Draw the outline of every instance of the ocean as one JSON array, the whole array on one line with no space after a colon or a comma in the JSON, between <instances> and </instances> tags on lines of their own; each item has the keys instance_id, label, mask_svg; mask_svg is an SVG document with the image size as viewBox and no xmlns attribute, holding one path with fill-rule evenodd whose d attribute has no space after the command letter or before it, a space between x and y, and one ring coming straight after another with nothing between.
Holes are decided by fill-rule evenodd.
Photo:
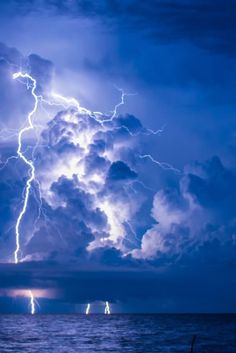
<instances>
[{"instance_id":1,"label":"ocean","mask_svg":"<svg viewBox=\"0 0 236 353\"><path fill-rule=\"evenodd\" d=\"M190 353L192 338L196 335L195 341L192 352L197 353L236 353L236 315L196 314L152 314L100 315L86 315L0 315L0 353L73 353L102 352L123 353L127 352L144 353L158 352L163 353Z\"/></svg>"}]
</instances>

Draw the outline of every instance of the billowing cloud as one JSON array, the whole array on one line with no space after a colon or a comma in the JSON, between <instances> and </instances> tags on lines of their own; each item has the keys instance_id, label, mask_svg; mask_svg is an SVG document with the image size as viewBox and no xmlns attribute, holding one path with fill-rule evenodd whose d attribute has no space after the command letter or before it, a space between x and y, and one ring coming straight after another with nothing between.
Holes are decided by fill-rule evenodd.
<instances>
[{"instance_id":1,"label":"billowing cloud","mask_svg":"<svg viewBox=\"0 0 236 353\"><path fill-rule=\"evenodd\" d=\"M235 242L236 220L234 210L236 205L235 190L236 174L234 169L229 169L224 166L218 157L215 157L204 163L198 163L186 167L184 175L181 179L179 185L168 189L158 191L154 198L152 211L152 215L157 223L143 235L141 249L133 252L134 256L144 258L160 258L168 256L170 258L173 256L180 257L184 256L187 252L197 251L206 244L212 244L214 252L214 242L216 241L223 246L228 243L235 247Z\"/></svg>"},{"instance_id":2,"label":"billowing cloud","mask_svg":"<svg viewBox=\"0 0 236 353\"><path fill-rule=\"evenodd\" d=\"M35 135L31 135L31 140L24 139L27 157L33 160L36 172L36 179L33 184L28 207L20 230L21 256L24 261L53 259L69 261L78 259L99 248L109 249L113 247L124 254L136 247L139 242L135 229L135 218L142 206L145 198L143 191L136 192L135 187L138 180L137 166L140 161L138 155L140 148L140 140L143 135L150 132L144 128L138 119L130 115L121 116L112 118L101 113L94 113L79 107L79 103L74 101L67 102L64 98L52 92L51 87L53 67L51 63L34 55L28 57L29 72L37 81L36 93L39 100L39 110L34 117ZM3 149L3 158L2 167L11 153L14 157L3 169L8 179L10 174L14 182L18 177L23 188L18 190L18 195L22 193L28 172L23 162L15 157L17 135L16 129L15 140L8 155ZM9 207L13 207L11 203L15 199L3 197L4 202L3 207L6 215L3 231L8 225L11 229L9 236L11 247L6 241L4 247L5 259L9 259L12 255L14 240L14 224L17 216L10 218ZM29 102L28 112L24 112L26 118L32 102L30 83L23 79L18 81L16 85L25 88ZM24 176L15 175L16 171L12 166L18 164ZM15 214L20 213L21 201L16 208ZM7 189L5 179L1 190Z\"/></svg>"},{"instance_id":3,"label":"billowing cloud","mask_svg":"<svg viewBox=\"0 0 236 353\"><path fill-rule=\"evenodd\" d=\"M52 92L53 74L53 63L31 54L25 61L24 67L37 79L37 94L41 96L39 110L34 119L35 134L24 140L24 152L35 164L36 178L32 185L28 207L20 228L21 259L23 263L19 268L3 265L0 269L1 289L6 290L14 288L24 290L30 287L40 289L50 288L63 300L74 302L78 300L104 300L105 296L112 301L137 297L141 300L160 295L160 285L167 292L176 287L177 279L181 284L193 274L197 277L199 268L204 268L209 258L220 273L229 266L235 267L234 252L236 244L235 195L236 174L234 169L224 166L219 158L215 157L208 161L187 166L181 176L173 175L166 188L157 183L151 188L143 182L142 177L151 174L144 161L139 157L146 145L143 141L152 132L143 126L139 119L131 115L119 115L111 119L108 114L94 113L80 107L78 102L66 100ZM1 169L9 156L15 156L1 171L0 181L1 213L0 224L1 262L11 262L15 246L15 222L22 206L22 197L28 172L24 163L15 157L17 144L16 136L19 126L13 135L11 144L1 145ZM19 125L24 121L33 104L28 82L23 80L13 81L10 74L16 69L20 69L21 54L2 45L1 49L4 57L0 62L3 69L3 82L9 90L9 99L2 97L10 125L15 123L9 117L14 117ZM153 165L156 169L153 178L158 179L158 165ZM206 283L208 278L198 279L197 283ZM213 270L207 267L209 277ZM71 289L77 283L74 295ZM229 271L229 284L233 280ZM216 289L219 282L213 281ZM208 299L212 293L209 287ZM145 289L137 294L140 287ZM182 276L182 266L186 270ZM13 95L15 104L11 105ZM4 273L10 274L7 279ZM14 113L19 110L19 116ZM125 290L119 290L123 285Z\"/></svg>"},{"instance_id":4,"label":"billowing cloud","mask_svg":"<svg viewBox=\"0 0 236 353\"><path fill-rule=\"evenodd\" d=\"M26 152L33 157L36 170L36 183L34 183L28 210L22 225L21 252L23 260L45 260L52 259L60 261L86 261L98 251L106 253L110 248L118 252L111 253L122 262L122 256L132 256L137 259L152 261L174 257L182 257L190 247L198 247L215 238L223 242L233 239L234 217L233 213L235 196L231 191L235 182L234 171L226 169L217 157L204 164L197 163L193 166L186 167L180 181L167 189L161 189L155 194L145 195L144 190L136 187L144 184L139 178L138 171L141 161L138 155L142 149L142 137L151 131L145 129L137 118L131 115L118 116L113 119L101 113L93 113L80 107L73 101L67 102L51 90L53 67L52 63L35 55L31 55L26 61L30 68L30 72L37 80L37 94L42 97L40 115L43 111L46 118L43 125L28 148L37 142L32 154L32 147ZM24 181L17 172L22 171L26 178L27 173L22 162L14 159L17 169L12 168L12 161L7 166L7 172L3 169L2 180L2 211L5 216L2 226L5 259L10 259L14 243L14 214L20 211L21 204L16 205L16 195L19 200L23 189ZM9 70L22 56L15 50L2 46L5 64ZM27 88L22 81L17 84L21 91ZM5 159L12 154L6 148L3 152ZM26 97L29 104L32 99L29 93ZM155 223L150 226L150 215ZM5 176L10 180L10 188ZM7 228L11 229L6 237Z\"/></svg>"},{"instance_id":5,"label":"billowing cloud","mask_svg":"<svg viewBox=\"0 0 236 353\"><path fill-rule=\"evenodd\" d=\"M139 132L135 118L128 116L127 121L135 121L137 136L133 136L126 124L126 118L104 122L102 122L106 117L97 118L88 114L82 114L70 109L61 112L48 124L48 128L43 131L41 145L46 147L39 148L35 154L35 162L38 170L37 177L40 183L41 195L50 210L50 219L58 218L59 222L55 221L60 233L68 232L68 226L59 224L64 217L68 218L73 236L81 245L77 232L87 227L87 242L82 246L90 252L98 247L114 246L124 252L137 245L136 236L127 225L135 216L142 205L144 198L141 191L136 194L132 187L138 176L134 169L137 158L129 158L130 152L136 153L138 140L144 129L139 122ZM71 237L67 234L64 241L55 241L63 250L63 242L68 242ZM76 254L76 248L73 242L69 245L71 254ZM33 236L27 249L31 249L35 236ZM49 247L44 246L45 251L49 251ZM129 238L127 243L125 238Z\"/></svg>"}]
</instances>

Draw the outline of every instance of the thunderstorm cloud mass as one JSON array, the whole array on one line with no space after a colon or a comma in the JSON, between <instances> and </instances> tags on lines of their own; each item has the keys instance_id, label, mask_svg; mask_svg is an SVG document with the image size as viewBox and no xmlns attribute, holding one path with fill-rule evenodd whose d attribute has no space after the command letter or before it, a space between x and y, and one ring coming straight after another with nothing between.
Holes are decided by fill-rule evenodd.
<instances>
[{"instance_id":1,"label":"thunderstorm cloud mass","mask_svg":"<svg viewBox=\"0 0 236 353\"><path fill-rule=\"evenodd\" d=\"M234 3L216 0L214 8L211 1L113 1L10 1L0 2L1 31L0 36L0 312L27 312L26 298L31 300L31 310L35 297L40 304L33 309L42 312L83 312L86 303L105 303L105 310L110 311L109 302L114 312L226 312L236 311L236 214L236 121L235 84L236 80Z\"/></svg>"}]
</instances>

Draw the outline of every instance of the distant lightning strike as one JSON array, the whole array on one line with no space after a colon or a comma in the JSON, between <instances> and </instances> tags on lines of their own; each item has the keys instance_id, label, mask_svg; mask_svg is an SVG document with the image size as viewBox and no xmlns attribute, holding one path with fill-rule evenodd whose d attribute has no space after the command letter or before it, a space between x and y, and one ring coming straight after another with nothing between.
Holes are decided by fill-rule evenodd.
<instances>
[{"instance_id":1,"label":"distant lightning strike","mask_svg":"<svg viewBox=\"0 0 236 353\"><path fill-rule=\"evenodd\" d=\"M90 308L91 306L89 302L86 307L85 315L86 313L86 315L90 314Z\"/></svg>"},{"instance_id":2,"label":"distant lightning strike","mask_svg":"<svg viewBox=\"0 0 236 353\"><path fill-rule=\"evenodd\" d=\"M110 315L111 313L110 306L108 301L106 301L105 304L104 314L106 315ZM91 306L89 302L86 307L86 309L85 314L87 315L91 314L90 313Z\"/></svg>"},{"instance_id":3,"label":"distant lightning strike","mask_svg":"<svg viewBox=\"0 0 236 353\"><path fill-rule=\"evenodd\" d=\"M108 301L105 302L105 307L104 314L106 315L110 315L111 313L110 306Z\"/></svg>"},{"instance_id":4,"label":"distant lightning strike","mask_svg":"<svg viewBox=\"0 0 236 353\"><path fill-rule=\"evenodd\" d=\"M35 301L34 296L31 290L29 291L30 301L31 314L34 315L35 313Z\"/></svg>"}]
</instances>

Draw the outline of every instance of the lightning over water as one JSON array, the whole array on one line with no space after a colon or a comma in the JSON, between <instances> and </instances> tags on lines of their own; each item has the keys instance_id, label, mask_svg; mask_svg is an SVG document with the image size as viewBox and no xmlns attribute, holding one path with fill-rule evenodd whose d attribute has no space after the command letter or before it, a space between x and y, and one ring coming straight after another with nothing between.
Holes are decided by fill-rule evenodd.
<instances>
[{"instance_id":1,"label":"lightning over water","mask_svg":"<svg viewBox=\"0 0 236 353\"><path fill-rule=\"evenodd\" d=\"M16 265L22 260L21 241L21 228L24 217L28 207L30 194L34 183L37 187L39 195L38 205L39 209L38 216L34 223L34 227L36 230L36 225L42 213L46 221L47 217L42 210L42 201L41 196L40 183L36 178L36 168L34 163L36 150L41 146L38 137L37 141L32 149L32 158L27 157L26 153L29 146L23 151L23 138L25 134L31 131L37 134L36 127L41 126L34 123L33 118L39 107L39 103L51 107L57 108L62 107L67 112L69 121L78 123L83 120L76 120L74 116L73 109L75 109L80 116L85 119L92 118L102 129L102 131L109 131L109 126L117 117L119 107L125 103L125 97L133 94L125 93L122 89L117 88L121 94L121 98L120 102L116 104L110 116L105 115L100 112L93 112L81 106L79 102L76 98L72 97L67 98L57 93L53 92L46 99L43 95L36 95L37 81L32 75L19 71L12 75L14 80L20 79L30 90L34 103L32 110L27 114L27 125L19 130L17 138L18 144L17 155L9 157L3 165L3 169L11 159L21 159L28 168L28 176L23 193L22 207L16 221L15 230L15 242L14 261ZM99 242L103 246L110 241L118 244L119 237L118 233L123 231L123 224L127 224L131 230L132 236L136 239L132 240L126 239L131 246L137 246L139 242L134 229L130 225L129 221L123 216L117 219L116 208L108 201L100 201L97 199L97 207L104 212L108 220L111 234L106 238L101 238ZM84 147L85 157L89 150L89 146L93 140L93 133L89 132L78 136L79 144ZM129 127L125 125L113 128L118 129L123 128L134 139L138 134L151 135L156 135L162 132L162 129L155 131L151 129L146 129L137 133L131 131ZM148 159L162 168L177 172L177 169L166 163L159 162L149 154L139 155L139 159ZM33 292L29 291L31 314L35 314L35 300ZM104 314L108 315L111 313L109 301L105 301L105 305ZM89 189L89 193L93 191L86 179L88 179L85 174L82 179ZM101 181L99 174L93 176L92 181L99 184ZM86 315L90 314L91 304L88 302L85 312ZM133 181L142 184L142 181ZM129 188L133 189L131 183ZM56 120L53 124L58 124ZM58 234L61 236L59 231L57 230ZM60 238L63 242L63 237ZM124 253L129 253L129 250ZM44 107L45 112L48 113Z\"/></svg>"},{"instance_id":2,"label":"lightning over water","mask_svg":"<svg viewBox=\"0 0 236 353\"><path fill-rule=\"evenodd\" d=\"M236 103L234 98L236 73L235 53L236 9L233 1L137 0L50 0L0 0L0 305L0 353L42 353L133 352L162 353L193 352L235 353L236 307L235 257L236 249Z\"/></svg>"},{"instance_id":3,"label":"lightning over water","mask_svg":"<svg viewBox=\"0 0 236 353\"><path fill-rule=\"evenodd\" d=\"M91 306L89 302L86 307L85 315L86 313L86 315L90 314L90 306Z\"/></svg>"},{"instance_id":4,"label":"lightning over water","mask_svg":"<svg viewBox=\"0 0 236 353\"><path fill-rule=\"evenodd\" d=\"M35 92L37 85L36 81L33 77L26 73L17 72L12 75L14 80L19 78L31 80L32 85L30 85L31 89L31 93L34 99L34 105L32 110L28 113L27 119L28 125L20 130L18 136L18 143L17 154L19 158L23 160L23 161L29 168L29 177L26 182L26 185L24 190L23 205L16 222L15 231L16 249L15 247L14 256L15 264L18 264L20 260L20 249L21 251L20 244L20 227L24 216L27 209L32 183L35 178L35 167L32 160L27 158L22 150L22 139L24 134L29 131L34 129L32 118L37 110L38 104L38 98ZM33 292L30 290L29 292L30 296L30 300L31 314L33 315L35 312L35 305Z\"/></svg>"},{"instance_id":5,"label":"lightning over water","mask_svg":"<svg viewBox=\"0 0 236 353\"><path fill-rule=\"evenodd\" d=\"M30 311L32 315L34 315L36 311L35 306L35 299L32 291L30 289L29 293L30 299Z\"/></svg>"},{"instance_id":6,"label":"lightning over water","mask_svg":"<svg viewBox=\"0 0 236 353\"><path fill-rule=\"evenodd\" d=\"M106 315L110 315L111 313L110 306L108 301L106 301L105 304L104 314Z\"/></svg>"}]
</instances>

